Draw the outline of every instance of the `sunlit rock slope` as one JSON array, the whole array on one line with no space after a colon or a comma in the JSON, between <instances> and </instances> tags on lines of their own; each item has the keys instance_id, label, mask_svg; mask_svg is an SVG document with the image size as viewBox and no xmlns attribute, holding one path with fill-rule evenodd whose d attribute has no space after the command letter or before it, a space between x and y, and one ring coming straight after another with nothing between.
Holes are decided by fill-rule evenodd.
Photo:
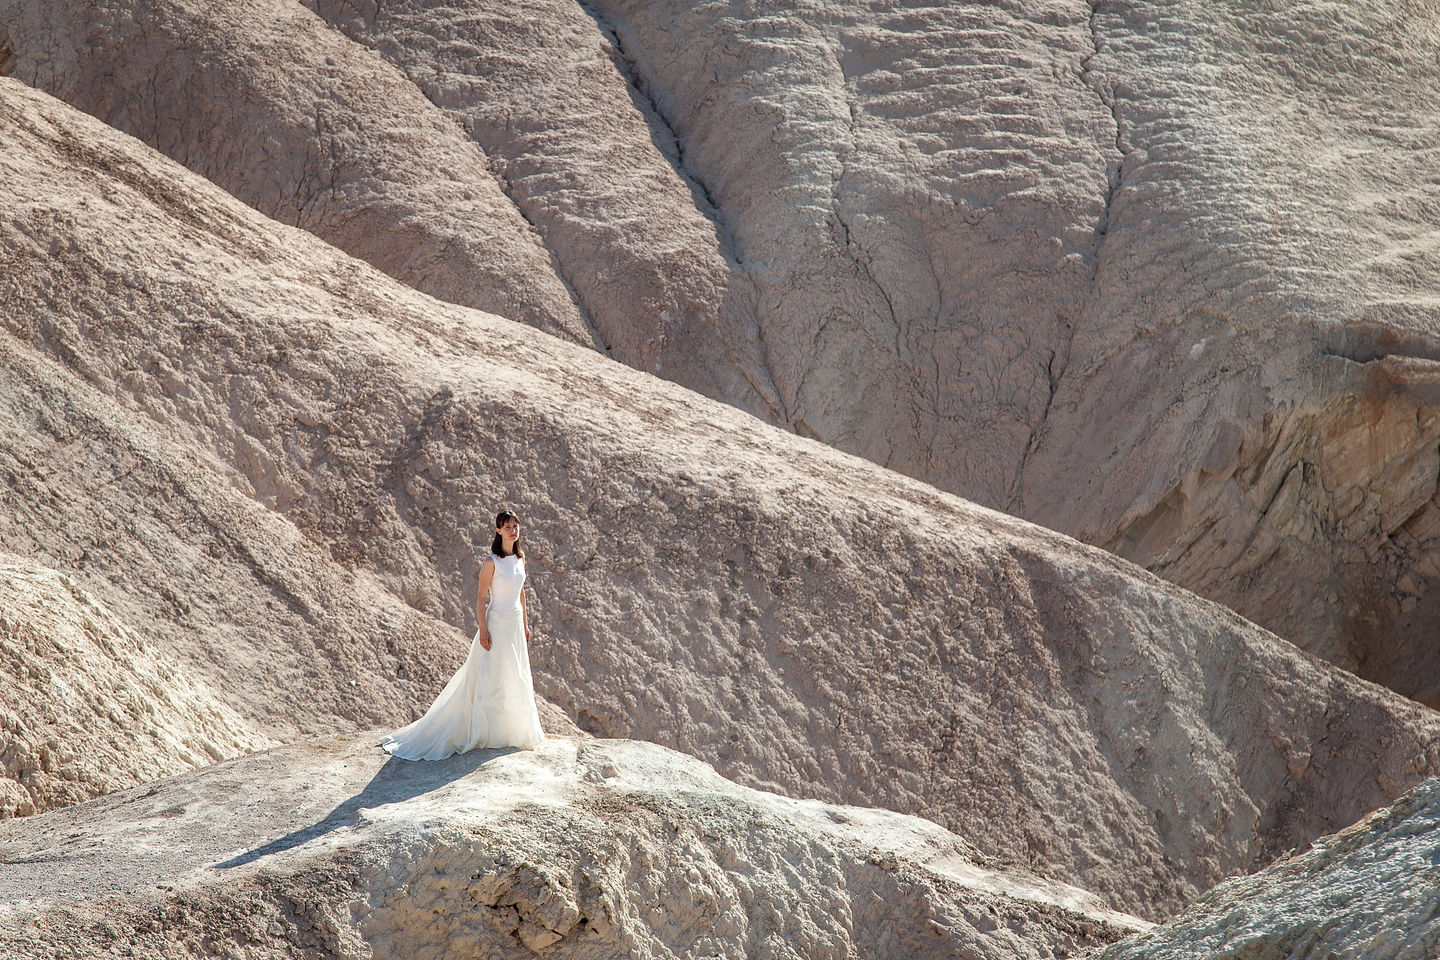
<instances>
[{"instance_id":1,"label":"sunlit rock slope","mask_svg":"<svg viewBox=\"0 0 1440 960\"><path fill-rule=\"evenodd\" d=\"M1422 960L1440 951L1440 842L1440 782L1430 780L1392 806L1255 875L1225 883L1160 928L1132 938L1098 954L1097 960L1173 960L1201 956L1263 957L1278 960L1329 960L1333 958L1384 958Z\"/></svg>"},{"instance_id":2,"label":"sunlit rock slope","mask_svg":"<svg viewBox=\"0 0 1440 960\"><path fill-rule=\"evenodd\" d=\"M286 747L0 828L0 948L8 958L53 957L57 950L167 957L206 956L229 949L256 960L303 955L349 958L708 956L798 958L865 956L1036 958L1072 955L1148 925L1105 910L1083 891L996 869L963 840L925 821L882 811L798 801L736 786L694 759L650 744L553 738L534 751L481 751L433 764L388 760L368 736Z\"/></svg>"}]
</instances>

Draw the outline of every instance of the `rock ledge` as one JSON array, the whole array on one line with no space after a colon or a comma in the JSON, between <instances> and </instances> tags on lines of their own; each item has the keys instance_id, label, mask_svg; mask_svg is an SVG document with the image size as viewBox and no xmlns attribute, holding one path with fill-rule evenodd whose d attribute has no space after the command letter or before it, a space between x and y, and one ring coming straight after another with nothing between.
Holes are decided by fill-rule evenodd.
<instances>
[{"instance_id":1,"label":"rock ledge","mask_svg":"<svg viewBox=\"0 0 1440 960\"><path fill-rule=\"evenodd\" d=\"M922 819L871 809L793 800L729 783L700 761L646 742L552 738L535 751L479 751L437 763L413 764L384 757L369 734L277 749L0 827L0 952L14 958L48 956L65 947L86 955L115 949L171 958L219 953L266 959L312 948L334 957L506 956L609 957L619 956L820 957L859 955L1050 957L1110 942L1149 924L1103 908L1084 890L994 869L964 840Z\"/></svg>"}]
</instances>

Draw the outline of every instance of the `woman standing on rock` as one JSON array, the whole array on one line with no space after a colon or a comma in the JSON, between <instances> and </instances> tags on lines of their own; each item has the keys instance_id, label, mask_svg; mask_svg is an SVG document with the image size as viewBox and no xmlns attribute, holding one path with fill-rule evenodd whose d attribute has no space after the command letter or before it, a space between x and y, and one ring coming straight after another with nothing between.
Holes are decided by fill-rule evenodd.
<instances>
[{"instance_id":1,"label":"woman standing on rock","mask_svg":"<svg viewBox=\"0 0 1440 960\"><path fill-rule=\"evenodd\" d=\"M528 747L537 745L544 739L536 707L528 655L529 630L524 607L523 585L526 576L517 515L507 509L498 514L490 555L481 566L477 602L478 627L467 660L453 676L422 718L384 738L381 746L392 755L409 760L436 760L476 748L515 746Z\"/></svg>"}]
</instances>

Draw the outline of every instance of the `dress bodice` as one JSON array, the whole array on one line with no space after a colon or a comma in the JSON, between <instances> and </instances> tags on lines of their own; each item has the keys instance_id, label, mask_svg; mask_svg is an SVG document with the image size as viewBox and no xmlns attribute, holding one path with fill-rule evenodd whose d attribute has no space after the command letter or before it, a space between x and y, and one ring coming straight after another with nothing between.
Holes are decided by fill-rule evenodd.
<instances>
[{"instance_id":1,"label":"dress bodice","mask_svg":"<svg viewBox=\"0 0 1440 960\"><path fill-rule=\"evenodd\" d=\"M517 611L521 609L521 592L526 575L523 558L516 556L499 556L492 553L490 557L494 564L494 573L491 581L489 599L487 609L499 611Z\"/></svg>"}]
</instances>

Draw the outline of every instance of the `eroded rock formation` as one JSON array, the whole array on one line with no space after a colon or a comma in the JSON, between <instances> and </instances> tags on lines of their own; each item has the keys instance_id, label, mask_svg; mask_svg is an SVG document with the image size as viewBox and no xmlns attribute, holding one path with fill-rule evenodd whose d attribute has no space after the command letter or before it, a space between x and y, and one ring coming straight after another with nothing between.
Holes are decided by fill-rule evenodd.
<instances>
[{"instance_id":1,"label":"eroded rock formation","mask_svg":"<svg viewBox=\"0 0 1440 960\"><path fill-rule=\"evenodd\" d=\"M1440 464L1436 382L1440 382L1433 292L1440 284L1434 217L1437 183L1425 173L1440 154L1440 130L1429 91L1440 78L1434 23L1420 9L1370 1L1334 11L1322 4L1127 2L1097 4L1092 81L1114 109L1122 155L1099 257L1089 322L1079 327L1040 442L1027 466L1020 505L1024 515L1120 552L1155 571L1219 601L1316 653L1411 695L1433 700L1440 670L1433 642L1435 487Z\"/></svg>"},{"instance_id":2,"label":"eroded rock formation","mask_svg":"<svg viewBox=\"0 0 1440 960\"><path fill-rule=\"evenodd\" d=\"M1250 0L1035 0L1003 5L807 1L767 15L744 3L625 0L434 3L427 0L246 0L220 8L190 0L68 0L42 5L3 0L0 68L146 140L265 212L306 228L424 291L557 331L811 437L1103 546L1230 607L1321 656L1419 699L1440 703L1440 665L1429 628L1437 611L1440 444L1434 165L1440 143L1433 100L1440 43L1421 8L1369 0L1337 10L1316 0L1275 7Z\"/></svg>"},{"instance_id":3,"label":"eroded rock formation","mask_svg":"<svg viewBox=\"0 0 1440 960\"><path fill-rule=\"evenodd\" d=\"M1257 874L1227 882L1166 924L1097 953L1097 960L1161 960L1222 955L1298 960L1338 957L1424 958L1440 950L1440 925L1437 921L1436 863L1440 860L1440 781L1431 780L1387 809Z\"/></svg>"},{"instance_id":4,"label":"eroded rock formation","mask_svg":"<svg viewBox=\"0 0 1440 960\"><path fill-rule=\"evenodd\" d=\"M0 636L0 683L5 683L0 814L31 813L278 741L412 718L463 659L467 645L453 628L419 611L347 560L345 546L309 542L292 524L255 501L255 490L284 497L285 479L253 474L260 487L237 487L238 475L202 444L184 443L165 424L117 404L113 392L97 392L87 361L56 363L7 333L0 345L0 540L7 552ZM94 260L120 248L97 238L89 252L57 244L53 257L70 261L73 274L49 293L95 311L86 324L114 319L83 287L92 281L125 297L135 276ZM0 274L0 305L21 308L15 292L34 277L6 271ZM6 174L48 190L39 169L0 162ZM60 210L19 204L6 211L33 225ZM565 715L546 702L541 714L551 731L575 731ZM181 387L177 368L166 364L150 371L170 381L161 393ZM14 103L0 107L0 127L18 136ZM186 353L196 342L183 335L171 344ZM111 167L109 175L133 173L140 168ZM176 264L185 258L183 242L172 251Z\"/></svg>"},{"instance_id":5,"label":"eroded rock formation","mask_svg":"<svg viewBox=\"0 0 1440 960\"><path fill-rule=\"evenodd\" d=\"M1071 954L1149 925L1103 909L1086 892L996 869L961 839L923 820L875 810L800 802L732 785L701 762L653 745L624 741L549 740L536 751L482 751L436 763L387 762L370 737L287 747L10 826L0 841L0 950L17 960L73 949L85 955L130 951L149 957L193 957L229 947L259 960L310 952L337 958L712 956L796 958L869 956L1042 958Z\"/></svg>"},{"instance_id":6,"label":"eroded rock formation","mask_svg":"<svg viewBox=\"0 0 1440 960\"><path fill-rule=\"evenodd\" d=\"M382 722L429 699L461 641L440 620L469 629L477 565L497 502L510 501L530 525L539 636L534 653L540 690L597 735L647 738L695 754L746 785L924 815L971 840L983 854L1094 890L1119 909L1157 917L1211 886L1386 803L1440 766L1432 713L1311 659L1244 621L1081 543L970 504L527 328L424 297L300 232L284 230L138 143L13 81L0 81L0 114L9 147L0 157L0 287L10 406L9 444L139 452L132 474L99 460L116 485L83 494L38 457L9 454L4 539L72 576L242 709L281 730ZM99 504L123 495L125 527L103 530Z\"/></svg>"}]
</instances>

